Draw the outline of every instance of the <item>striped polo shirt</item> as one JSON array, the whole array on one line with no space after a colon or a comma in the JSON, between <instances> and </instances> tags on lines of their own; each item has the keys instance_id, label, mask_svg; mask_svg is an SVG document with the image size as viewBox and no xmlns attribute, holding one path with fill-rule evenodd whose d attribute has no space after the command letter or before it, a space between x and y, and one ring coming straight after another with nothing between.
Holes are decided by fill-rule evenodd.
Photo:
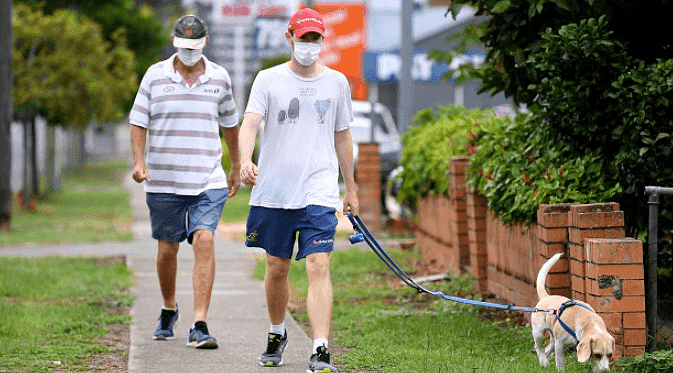
<instances>
[{"instance_id":1,"label":"striped polo shirt","mask_svg":"<svg viewBox=\"0 0 673 373\"><path fill-rule=\"evenodd\" d=\"M157 63L149 68L143 78L129 117L130 124L148 129L146 164L148 168L150 181L145 184L145 192L168 193L184 195L198 195L206 189L227 188L227 179L221 164L223 152L219 132L219 126L228 128L237 126L239 117L232 95L231 82L228 72L220 66L211 62L204 56L205 72L191 88L174 67L173 62L177 55L175 54L168 59Z\"/></svg>"}]
</instances>

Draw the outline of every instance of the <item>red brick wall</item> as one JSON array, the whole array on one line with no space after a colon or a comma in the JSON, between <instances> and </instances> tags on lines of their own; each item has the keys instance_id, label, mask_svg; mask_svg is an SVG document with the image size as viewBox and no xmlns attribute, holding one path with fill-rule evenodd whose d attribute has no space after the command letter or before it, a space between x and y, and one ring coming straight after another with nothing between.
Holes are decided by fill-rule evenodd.
<instances>
[{"instance_id":1,"label":"red brick wall","mask_svg":"<svg viewBox=\"0 0 673 373\"><path fill-rule=\"evenodd\" d=\"M588 302L604 320L617 345L616 358L641 354L646 343L643 250L641 241L624 238L624 216L617 203L540 205L536 224L506 226L486 211L487 199L465 186L464 170L467 166L467 159L461 157L451 160L451 198L426 196L417 204L417 226L415 236L423 254L423 260L434 263L437 273L448 270L471 273L476 279L477 290L482 293L492 293L511 303L522 306L532 306L537 303L535 282L539 269L546 260L558 252L566 253L550 271L546 283L548 293Z\"/></svg>"}]
</instances>

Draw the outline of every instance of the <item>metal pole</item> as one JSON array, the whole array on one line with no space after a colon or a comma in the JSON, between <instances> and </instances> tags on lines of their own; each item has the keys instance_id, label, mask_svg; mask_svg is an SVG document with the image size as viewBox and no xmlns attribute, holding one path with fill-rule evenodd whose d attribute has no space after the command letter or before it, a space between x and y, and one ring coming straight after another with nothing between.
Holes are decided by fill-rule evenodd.
<instances>
[{"instance_id":1,"label":"metal pole","mask_svg":"<svg viewBox=\"0 0 673 373\"><path fill-rule=\"evenodd\" d=\"M657 193L651 193L648 199L649 211L648 244L647 261L646 314L646 319L647 333L648 337L646 346L648 351L654 351L656 347L657 313L657 283L658 271L657 267L658 211L659 199Z\"/></svg>"},{"instance_id":2,"label":"metal pole","mask_svg":"<svg viewBox=\"0 0 673 373\"><path fill-rule=\"evenodd\" d=\"M412 121L413 115L414 83L411 76L413 45L413 29L412 24L413 0L404 0L402 4L401 31L401 40L400 57L402 62L398 85L398 121L397 126L401 133L406 132L406 127L413 125Z\"/></svg>"}]
</instances>

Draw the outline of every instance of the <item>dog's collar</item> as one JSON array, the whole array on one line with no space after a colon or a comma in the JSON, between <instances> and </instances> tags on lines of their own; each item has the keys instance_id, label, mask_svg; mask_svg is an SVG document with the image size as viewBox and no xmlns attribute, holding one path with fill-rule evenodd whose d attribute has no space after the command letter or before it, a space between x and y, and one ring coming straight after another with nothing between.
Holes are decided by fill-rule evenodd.
<instances>
[{"instance_id":1,"label":"dog's collar","mask_svg":"<svg viewBox=\"0 0 673 373\"><path fill-rule=\"evenodd\" d=\"M574 331L565 323L561 319L561 315L566 308L576 305L578 305L592 312L595 312L591 308L584 304L576 302L575 300L568 300L562 304L556 313L556 317L558 322L563 329L571 336L576 340L579 341Z\"/></svg>"}]
</instances>

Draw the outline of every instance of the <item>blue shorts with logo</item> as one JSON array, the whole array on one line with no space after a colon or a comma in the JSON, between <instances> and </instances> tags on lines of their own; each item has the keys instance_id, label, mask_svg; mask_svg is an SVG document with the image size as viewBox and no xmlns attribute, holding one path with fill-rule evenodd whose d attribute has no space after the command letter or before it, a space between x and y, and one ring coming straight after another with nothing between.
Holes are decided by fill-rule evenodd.
<instances>
[{"instance_id":1,"label":"blue shorts with logo","mask_svg":"<svg viewBox=\"0 0 673 373\"><path fill-rule=\"evenodd\" d=\"M301 209L281 209L251 206L246 226L246 246L263 248L270 255L291 260L295 243L298 238L298 250L295 259L299 260L310 254L321 252L332 252L337 223L336 208L314 205L310 205Z\"/></svg>"},{"instance_id":2,"label":"blue shorts with logo","mask_svg":"<svg viewBox=\"0 0 673 373\"><path fill-rule=\"evenodd\" d=\"M149 208L152 228L152 238L159 240L178 243L187 239L190 244L192 243L193 233L198 230L207 230L214 234L220 219L228 194L228 188L206 190L198 195L180 195L169 193L146 193L146 201Z\"/></svg>"}]
</instances>

